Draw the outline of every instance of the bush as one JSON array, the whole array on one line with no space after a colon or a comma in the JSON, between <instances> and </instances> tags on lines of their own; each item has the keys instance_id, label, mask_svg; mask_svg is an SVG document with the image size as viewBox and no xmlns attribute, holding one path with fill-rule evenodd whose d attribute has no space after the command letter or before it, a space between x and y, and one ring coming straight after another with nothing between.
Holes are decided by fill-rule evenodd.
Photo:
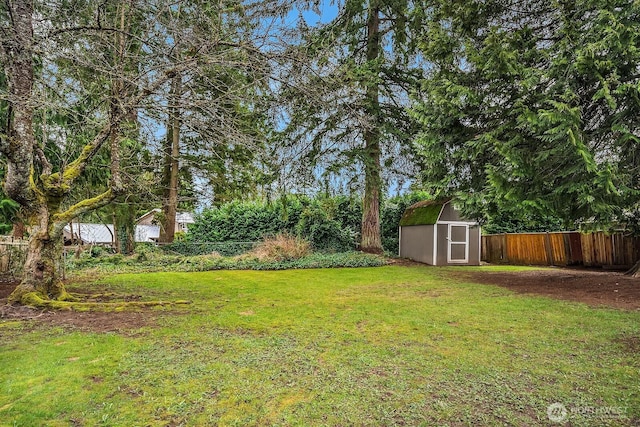
<instances>
[{"instance_id":1,"label":"bush","mask_svg":"<svg viewBox=\"0 0 640 427\"><path fill-rule=\"evenodd\" d=\"M105 254L105 250L103 247L99 246L92 246L90 250L90 255L92 258L96 258L100 257Z\"/></svg>"},{"instance_id":2,"label":"bush","mask_svg":"<svg viewBox=\"0 0 640 427\"><path fill-rule=\"evenodd\" d=\"M341 252L353 250L356 245L354 233L347 227L335 220L329 217L326 211L315 206L307 209L303 212L299 221L296 227L296 234L309 240L314 249L322 251L333 252Z\"/></svg>"},{"instance_id":3,"label":"bush","mask_svg":"<svg viewBox=\"0 0 640 427\"><path fill-rule=\"evenodd\" d=\"M319 268L364 267L373 267L385 265L387 261L384 257L352 251L340 253L311 253L295 258L302 250L298 247L285 257L278 254L260 258L246 254L234 257L224 257L218 254L212 254L186 257L162 254L156 254L144 260L139 260L139 254L126 257L121 255L99 258L67 259L68 269L77 271L88 268L103 272L127 272L180 271L184 272L220 270L273 270ZM285 245L276 245L280 247Z\"/></svg>"},{"instance_id":4,"label":"bush","mask_svg":"<svg viewBox=\"0 0 640 427\"><path fill-rule=\"evenodd\" d=\"M173 253L185 256L207 255L208 254L216 253L223 256L235 256L252 250L256 244L255 242L208 242L186 241L181 241L170 244L161 246L160 249L166 253Z\"/></svg>"},{"instance_id":5,"label":"bush","mask_svg":"<svg viewBox=\"0 0 640 427\"><path fill-rule=\"evenodd\" d=\"M261 260L255 257L245 255L232 258L217 258L202 256L188 258L183 262L176 265L171 269L175 271L187 271L230 270L275 270L321 268L364 267L375 267L385 265L389 262L384 257L352 251L348 252L328 254L324 253L313 253L297 259L288 259L284 260L266 259Z\"/></svg>"},{"instance_id":6,"label":"bush","mask_svg":"<svg viewBox=\"0 0 640 427\"><path fill-rule=\"evenodd\" d=\"M362 216L361 199L354 197L340 196L311 199L304 197L288 196L271 203L261 202L231 202L215 208L206 210L196 218L196 223L190 226L183 246L180 241L168 246L167 250L187 255L204 254L215 250L226 256L234 255L252 248L250 242L261 241L266 236L272 236L282 233L294 234L309 241L315 251L337 252L354 250L359 240ZM406 207L418 201L428 199L427 193L412 193L388 199L381 206L381 228L383 248L388 252L396 253L398 246L398 227L400 219ZM229 245L242 242L243 248L218 247L214 245Z\"/></svg>"},{"instance_id":7,"label":"bush","mask_svg":"<svg viewBox=\"0 0 640 427\"><path fill-rule=\"evenodd\" d=\"M299 259L310 254L311 250L311 246L309 242L301 238L292 236L288 234L279 234L273 237L265 238L263 242L257 245L252 251L247 254L248 257L254 257L261 262L268 261L286 261Z\"/></svg>"},{"instance_id":8,"label":"bush","mask_svg":"<svg viewBox=\"0 0 640 427\"><path fill-rule=\"evenodd\" d=\"M283 232L293 232L305 205L309 203L309 199L297 199L290 197L274 203L252 202L231 202L218 207L206 210L196 217L195 224L190 225L188 236L190 241L205 242L253 242L262 240L264 236L277 234Z\"/></svg>"}]
</instances>

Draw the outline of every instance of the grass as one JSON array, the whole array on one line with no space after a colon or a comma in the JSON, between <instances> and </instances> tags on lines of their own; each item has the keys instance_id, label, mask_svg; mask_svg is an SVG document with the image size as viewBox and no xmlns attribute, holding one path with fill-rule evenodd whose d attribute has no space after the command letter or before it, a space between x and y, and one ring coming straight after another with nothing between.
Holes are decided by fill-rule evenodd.
<instances>
[{"instance_id":1,"label":"grass","mask_svg":"<svg viewBox=\"0 0 640 427\"><path fill-rule=\"evenodd\" d=\"M101 290L136 293L147 299L188 299L194 303L183 307L148 309L148 313L157 317L155 324L123 334L86 332L28 321L0 321L0 425L108 425L112 426L179 425L296 425L548 425L547 406L558 401L568 408L571 425L632 425L640 420L640 359L637 354L640 337L640 314L511 293L503 288L460 282L457 269L389 266L376 268L279 271L216 271L212 272L127 274L106 276L94 285ZM616 408L624 417L607 418L593 411Z\"/></svg>"}]
</instances>

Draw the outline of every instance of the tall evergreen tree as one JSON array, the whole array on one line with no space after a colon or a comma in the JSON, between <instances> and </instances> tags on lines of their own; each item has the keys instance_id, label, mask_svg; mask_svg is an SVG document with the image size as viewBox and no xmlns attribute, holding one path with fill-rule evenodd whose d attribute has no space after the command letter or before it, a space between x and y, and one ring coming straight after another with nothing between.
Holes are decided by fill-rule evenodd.
<instances>
[{"instance_id":1,"label":"tall evergreen tree","mask_svg":"<svg viewBox=\"0 0 640 427\"><path fill-rule=\"evenodd\" d=\"M409 11L414 5L412 1L349 0L336 3L338 14L331 22L310 28L301 20L303 55L283 68L281 79L284 83L282 95L288 104L283 116L288 126L283 134L289 145L307 167L322 164L325 175L351 173L363 182L363 212L360 249L369 252L382 252L382 245L380 235L380 198L383 190L382 167L390 169L397 160L405 154L401 148L412 132L411 122L405 111L409 93L417 80L418 70L412 47L411 30L418 20L417 14L414 22L408 22Z\"/></svg>"},{"instance_id":2,"label":"tall evergreen tree","mask_svg":"<svg viewBox=\"0 0 640 427\"><path fill-rule=\"evenodd\" d=\"M507 0L473 1L448 0L436 2L428 12L428 24L424 28L421 45L424 58L432 64L430 75L423 83L425 94L414 110L414 116L422 123L422 132L416 144L422 163L423 179L428 189L441 194L458 194L478 216L516 207L524 213L563 218L568 224L608 222L621 218L624 210L636 204L640 193L639 121L640 5L632 1L577 0L571 1Z\"/></svg>"}]
</instances>

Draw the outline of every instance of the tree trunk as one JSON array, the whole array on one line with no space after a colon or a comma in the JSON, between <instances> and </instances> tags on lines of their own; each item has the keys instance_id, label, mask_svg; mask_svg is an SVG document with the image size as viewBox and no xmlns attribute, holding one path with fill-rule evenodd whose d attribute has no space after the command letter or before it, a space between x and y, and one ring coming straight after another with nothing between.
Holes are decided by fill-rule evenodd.
<instances>
[{"instance_id":1,"label":"tree trunk","mask_svg":"<svg viewBox=\"0 0 640 427\"><path fill-rule=\"evenodd\" d=\"M120 236L120 225L119 225L117 220L117 216L114 209L112 213L113 235L113 243L114 249L117 254L121 254L122 252Z\"/></svg>"},{"instance_id":2,"label":"tree trunk","mask_svg":"<svg viewBox=\"0 0 640 427\"><path fill-rule=\"evenodd\" d=\"M23 206L28 205L33 201L33 194L29 180L33 163L35 141L33 125L34 105L32 98L34 83L33 34L32 20L33 12L33 2L29 0L6 2L7 10L2 11L3 16L11 16L11 26L6 30L3 22L3 36L0 42L0 51L4 60L8 92L5 96L10 102L7 129L7 137L0 136L0 150L6 157L6 172L4 178L3 187L5 194Z\"/></svg>"},{"instance_id":3,"label":"tree trunk","mask_svg":"<svg viewBox=\"0 0 640 427\"><path fill-rule=\"evenodd\" d=\"M135 251L135 232L136 226L135 222L136 218L136 205L133 203L127 203L119 206L115 206L113 212L113 222L119 244L118 248L120 252L118 253L131 254Z\"/></svg>"},{"instance_id":4,"label":"tree trunk","mask_svg":"<svg viewBox=\"0 0 640 427\"><path fill-rule=\"evenodd\" d=\"M159 241L163 243L170 243L174 241L178 196L179 160L180 124L180 114L181 76L179 75L172 79L171 92L169 98L169 113L165 151L165 155L164 178L163 177L164 189L163 204L162 209L164 214L160 230Z\"/></svg>"},{"instance_id":5,"label":"tree trunk","mask_svg":"<svg viewBox=\"0 0 640 427\"><path fill-rule=\"evenodd\" d=\"M363 212L360 249L365 252L374 253L382 253L380 217L381 171L380 160L380 140L379 119L380 113L378 81L375 77L372 82L367 83L366 100L366 106L369 122L363 133L365 143L364 158L365 180L365 189L363 203ZM367 24L367 61L371 63L377 60L380 54L380 28L379 8L376 2L372 1L370 6Z\"/></svg>"},{"instance_id":6,"label":"tree trunk","mask_svg":"<svg viewBox=\"0 0 640 427\"><path fill-rule=\"evenodd\" d=\"M363 202L363 214L361 234L361 243L360 248L363 252L374 253L382 253L380 214L380 168L373 165L365 168L365 192ZM379 153L370 148L368 155L373 163L377 157L379 160Z\"/></svg>"},{"instance_id":7,"label":"tree trunk","mask_svg":"<svg viewBox=\"0 0 640 427\"><path fill-rule=\"evenodd\" d=\"M64 223L52 223L47 207L41 207L38 216L38 225L33 227L29 240L26 259L24 266L22 281L9 297L9 302L17 302L29 305L37 305L38 301L49 299L64 299L68 297L63 284L63 242L62 238Z\"/></svg>"}]
</instances>

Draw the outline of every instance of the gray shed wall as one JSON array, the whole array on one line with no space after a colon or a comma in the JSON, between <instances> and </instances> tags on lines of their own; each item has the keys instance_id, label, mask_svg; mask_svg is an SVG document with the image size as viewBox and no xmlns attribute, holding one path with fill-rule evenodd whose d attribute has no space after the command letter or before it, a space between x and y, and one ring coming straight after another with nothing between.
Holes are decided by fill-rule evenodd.
<instances>
[{"instance_id":1,"label":"gray shed wall","mask_svg":"<svg viewBox=\"0 0 640 427\"><path fill-rule=\"evenodd\" d=\"M400 227L401 238L400 243L400 257L411 259L420 262L428 264L433 264L433 241L434 225L419 225L417 226L406 226ZM446 251L445 258L446 260Z\"/></svg>"},{"instance_id":2,"label":"gray shed wall","mask_svg":"<svg viewBox=\"0 0 640 427\"><path fill-rule=\"evenodd\" d=\"M448 239L447 241L448 233L448 224L437 224L437 246L436 265L447 265L447 249Z\"/></svg>"},{"instance_id":3,"label":"gray shed wall","mask_svg":"<svg viewBox=\"0 0 640 427\"><path fill-rule=\"evenodd\" d=\"M481 259L481 226L473 226L469 228L469 265L480 265Z\"/></svg>"}]
</instances>

